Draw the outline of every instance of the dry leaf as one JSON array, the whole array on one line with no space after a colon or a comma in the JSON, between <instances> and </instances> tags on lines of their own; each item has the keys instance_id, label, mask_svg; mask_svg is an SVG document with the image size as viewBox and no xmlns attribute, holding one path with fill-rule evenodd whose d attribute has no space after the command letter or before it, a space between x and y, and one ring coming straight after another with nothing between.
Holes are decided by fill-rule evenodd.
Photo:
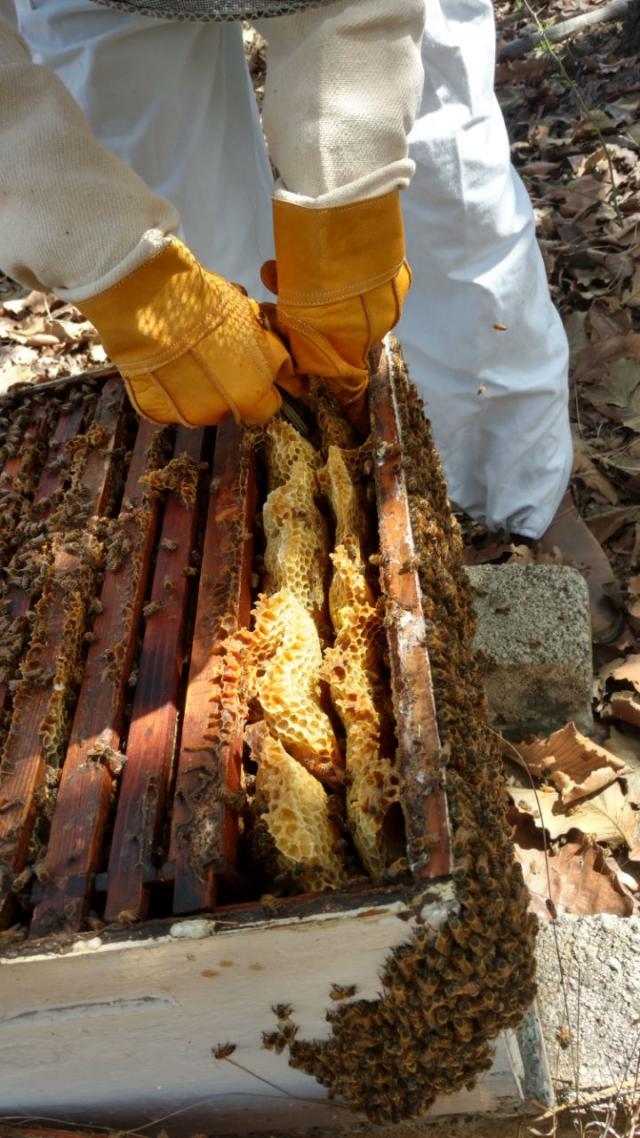
<instances>
[{"instance_id":1,"label":"dry leaf","mask_svg":"<svg viewBox=\"0 0 640 1138\"><path fill-rule=\"evenodd\" d=\"M634 858L640 843L640 815L634 810L624 794L620 782L615 782L596 795L564 808L560 796L555 791L512 788L506 787L517 808L530 815L538 827L544 828L553 841L575 829L615 849L626 846Z\"/></svg>"},{"instance_id":2,"label":"dry leaf","mask_svg":"<svg viewBox=\"0 0 640 1138\"><path fill-rule=\"evenodd\" d=\"M612 725L609 730L609 734L606 741L608 749L612 752L630 768L640 771L640 737L624 733Z\"/></svg>"},{"instance_id":3,"label":"dry leaf","mask_svg":"<svg viewBox=\"0 0 640 1138\"><path fill-rule=\"evenodd\" d=\"M609 785L627 770L625 763L603 747L599 746L578 731L574 723L570 723L546 739L514 745L533 776L549 779L560 793L560 800L564 807Z\"/></svg>"},{"instance_id":4,"label":"dry leaf","mask_svg":"<svg viewBox=\"0 0 640 1138\"><path fill-rule=\"evenodd\" d=\"M622 660L616 660L602 669L598 681L598 686L601 697L597 710L603 718L615 718L640 727L640 655L633 654Z\"/></svg>"},{"instance_id":5,"label":"dry leaf","mask_svg":"<svg viewBox=\"0 0 640 1138\"><path fill-rule=\"evenodd\" d=\"M536 849L516 849L516 856L522 867L524 879L531 895L530 909L544 920L549 920L553 910L558 914L591 915L598 913L607 913L628 918L634 911L633 897L616 867L593 840L583 836L566 843L561 849L548 855Z\"/></svg>"},{"instance_id":6,"label":"dry leaf","mask_svg":"<svg viewBox=\"0 0 640 1138\"><path fill-rule=\"evenodd\" d=\"M585 519L589 528L601 545L608 541L626 525L635 523L639 515L639 509L635 506L625 506L601 511Z\"/></svg>"},{"instance_id":7,"label":"dry leaf","mask_svg":"<svg viewBox=\"0 0 640 1138\"><path fill-rule=\"evenodd\" d=\"M611 695L608 705L602 714L604 714L636 726L640 727L640 698L635 694L631 692L616 692Z\"/></svg>"},{"instance_id":8,"label":"dry leaf","mask_svg":"<svg viewBox=\"0 0 640 1138\"><path fill-rule=\"evenodd\" d=\"M632 688L640 695L640 654L631 654L625 658L612 661L602 669L599 675L600 682L604 684L605 688L610 685Z\"/></svg>"},{"instance_id":9,"label":"dry leaf","mask_svg":"<svg viewBox=\"0 0 640 1138\"><path fill-rule=\"evenodd\" d=\"M581 481L592 490L614 505L619 502L619 495L614 485L603 473L598 470L593 461L586 452L584 445L581 440L574 439L574 453L573 476Z\"/></svg>"}]
</instances>

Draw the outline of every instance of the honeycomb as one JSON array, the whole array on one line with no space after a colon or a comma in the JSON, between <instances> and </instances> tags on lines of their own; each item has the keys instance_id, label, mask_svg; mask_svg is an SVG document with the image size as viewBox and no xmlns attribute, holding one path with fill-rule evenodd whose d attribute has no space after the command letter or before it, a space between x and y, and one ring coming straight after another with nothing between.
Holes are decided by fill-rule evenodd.
<instances>
[{"instance_id":1,"label":"honeycomb","mask_svg":"<svg viewBox=\"0 0 640 1138\"><path fill-rule=\"evenodd\" d=\"M329 501L335 520L335 547L352 542L361 552L367 533L367 523L362 501L346 463L344 452L335 445L329 445L326 464L318 471L319 484Z\"/></svg>"},{"instance_id":2,"label":"honeycomb","mask_svg":"<svg viewBox=\"0 0 640 1138\"><path fill-rule=\"evenodd\" d=\"M288 753L280 741L273 736L264 722L249 727L247 734L254 760L259 764L256 782L257 808L275 844L278 861L282 870L292 872L299 887L305 892L339 887L344 877L343 866L334 849L340 836L331 818L329 797L319 781Z\"/></svg>"},{"instance_id":3,"label":"honeycomb","mask_svg":"<svg viewBox=\"0 0 640 1138\"><path fill-rule=\"evenodd\" d=\"M320 454L288 424L276 420L264 430L269 492L263 507L265 584L266 592L254 610L254 631L243 635L246 698L256 701L270 737L280 742L288 769L293 758L332 789L339 787L340 764L346 766L346 824L365 870L374 878L381 878L389 862L387 822L390 807L399 800L399 779L382 744L394 745L384 712L387 703L381 676L380 651L381 623L366 574L365 553L369 539L364 493L354 474L362 474L362 455L354 446L353 432L329 399L316 389L312 401L318 412L325 464L319 470ZM321 681L325 682L345 735L343 764L323 697ZM328 528L318 501L334 522L334 551L329 555ZM277 765L271 751L273 769L270 790L276 785ZM302 795L313 784L305 781L295 788ZM332 628L326 628L327 599ZM329 560L332 564L331 582L327 591ZM276 849L280 849L276 833L270 830ZM322 645L336 640L323 654Z\"/></svg>"},{"instance_id":4,"label":"honeycomb","mask_svg":"<svg viewBox=\"0 0 640 1138\"><path fill-rule=\"evenodd\" d=\"M329 609L333 628L336 634L340 633L344 625L348 621L353 610L363 606L372 606L374 601L373 594L366 580L360 547L354 541L348 541L338 546L330 556L333 570L329 591Z\"/></svg>"},{"instance_id":5,"label":"honeycomb","mask_svg":"<svg viewBox=\"0 0 640 1138\"><path fill-rule=\"evenodd\" d=\"M367 872L375 879L381 877L389 860L385 825L390 807L400 801L400 780L391 760L383 754L383 708L385 703L380 670L379 642L382 634L382 623L378 610L367 600L367 588L358 557L350 557L344 546L339 546L332 558L334 566L334 582L340 583L334 594L332 616L337 633L334 645L325 652L321 674L329 684L332 700L345 729L346 739L345 759L347 790L346 800L347 818L357 851ZM339 609L334 606L337 594L344 603Z\"/></svg>"},{"instance_id":6,"label":"honeycomb","mask_svg":"<svg viewBox=\"0 0 640 1138\"><path fill-rule=\"evenodd\" d=\"M290 589L321 628L325 606L325 583L328 566L329 543L326 523L315 502L318 490L315 468L305 459L295 459L290 467L288 480L270 492L263 507L263 520L266 543L264 562L266 573L265 587L267 592L275 593L283 589Z\"/></svg>"},{"instance_id":7,"label":"honeycomb","mask_svg":"<svg viewBox=\"0 0 640 1138\"><path fill-rule=\"evenodd\" d=\"M265 721L271 732L296 759L318 778L332 786L341 781L339 749L330 720L322 706L319 673L322 662L322 651L317 629L312 618L295 595L285 588L271 596L261 596L253 612L254 629L242 637L244 647L243 664L245 675L244 685L247 698L258 700Z\"/></svg>"},{"instance_id":8,"label":"honeycomb","mask_svg":"<svg viewBox=\"0 0 640 1138\"><path fill-rule=\"evenodd\" d=\"M268 484L269 491L285 484L290 478L293 465L297 462L301 462L313 469L318 469L321 459L313 445L300 434L290 423L280 418L275 418L269 422L264 432L264 437L267 460Z\"/></svg>"}]
</instances>

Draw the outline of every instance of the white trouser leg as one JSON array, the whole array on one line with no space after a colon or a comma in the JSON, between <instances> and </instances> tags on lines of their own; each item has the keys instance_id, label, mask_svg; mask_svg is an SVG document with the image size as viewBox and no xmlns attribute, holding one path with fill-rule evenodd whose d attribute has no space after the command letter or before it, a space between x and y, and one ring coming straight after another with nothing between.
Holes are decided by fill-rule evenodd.
<instances>
[{"instance_id":1,"label":"white trouser leg","mask_svg":"<svg viewBox=\"0 0 640 1138\"><path fill-rule=\"evenodd\" d=\"M415 276L398 332L413 379L425 399L447 475L451 498L478 520L531 537L539 537L548 526L567 485L572 459L568 414L567 345L561 322L550 298L543 262L536 242L533 212L524 186L510 164L509 145L500 109L493 93L495 32L491 0L427 0L426 34L423 43L425 85L421 110L410 139L410 153L416 164L416 174L403 199L407 236L407 254Z\"/></svg>"},{"instance_id":2,"label":"white trouser leg","mask_svg":"<svg viewBox=\"0 0 640 1138\"><path fill-rule=\"evenodd\" d=\"M101 7L86 0L17 0L20 29L37 60L57 72L85 113L97 139L142 176L150 187L177 205L182 218L182 236L204 264L262 296L258 272L260 264L272 255L271 206L272 178L250 80L244 60L240 25L196 24L163 21Z\"/></svg>"}]
</instances>

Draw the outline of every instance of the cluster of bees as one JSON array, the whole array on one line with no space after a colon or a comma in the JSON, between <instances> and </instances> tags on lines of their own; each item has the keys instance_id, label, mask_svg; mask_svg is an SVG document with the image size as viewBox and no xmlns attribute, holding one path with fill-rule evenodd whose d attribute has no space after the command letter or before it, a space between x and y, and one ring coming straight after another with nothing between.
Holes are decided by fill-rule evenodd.
<instances>
[{"instance_id":1,"label":"cluster of bees","mask_svg":"<svg viewBox=\"0 0 640 1138\"><path fill-rule=\"evenodd\" d=\"M462 562L462 542L451 511L441 467L417 393L409 383L399 352L394 357L394 379L401 418L404 465L422 590L439 730L446 762L446 782L453 841L453 874L458 911L437 930L418 920L409 940L390 954L385 965L380 999L341 1002L327 1014L333 1030L327 1042L307 1042L279 1029L265 1045L289 1048L289 1060L376 1122L395 1122L424 1113L437 1097L471 1085L492 1063L490 1042L501 1030L518 1026L535 993L533 951L536 921L527 911L528 897L519 866L513 861L499 753L487 725L483 686L472 652L474 629L470 592Z\"/></svg>"},{"instance_id":2,"label":"cluster of bees","mask_svg":"<svg viewBox=\"0 0 640 1138\"><path fill-rule=\"evenodd\" d=\"M201 472L208 469L208 462L197 463L187 452L181 452L163 465L149 471L140 478L141 483L148 486L152 492L159 494L166 491L172 491L176 492L185 508L191 508L195 505L200 475Z\"/></svg>"}]
</instances>

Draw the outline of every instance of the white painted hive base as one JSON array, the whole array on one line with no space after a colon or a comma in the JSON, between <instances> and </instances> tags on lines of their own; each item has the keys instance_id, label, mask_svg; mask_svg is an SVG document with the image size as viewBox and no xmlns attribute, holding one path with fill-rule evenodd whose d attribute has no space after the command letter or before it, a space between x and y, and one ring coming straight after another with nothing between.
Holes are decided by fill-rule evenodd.
<instances>
[{"instance_id":1,"label":"white painted hive base","mask_svg":"<svg viewBox=\"0 0 640 1138\"><path fill-rule=\"evenodd\" d=\"M375 998L380 990L379 975L388 952L408 937L410 926L401 901L383 907L225 930L220 921L201 919L174 924L169 935L113 944L81 939L66 955L45 954L0 960L0 1116L38 1117L121 1129L144 1126L151 1135L160 1127L148 1126L157 1120L173 1135L312 1127L332 1128L354 1124L359 1118L343 1105L328 1100L327 1093L314 1079L290 1068L285 1053L279 1056L262 1048L262 1033L275 1030L274 1003L290 1003L300 1038L326 1038L330 1033L325 1011L336 1005L327 997L332 983L358 986L354 999ZM524 1069L513 1034L498 1039L493 1068L474 1089L439 1101L433 1113L516 1111L523 1106ZM225 1042L236 1044L231 1062L213 1058L212 1049Z\"/></svg>"}]
</instances>

